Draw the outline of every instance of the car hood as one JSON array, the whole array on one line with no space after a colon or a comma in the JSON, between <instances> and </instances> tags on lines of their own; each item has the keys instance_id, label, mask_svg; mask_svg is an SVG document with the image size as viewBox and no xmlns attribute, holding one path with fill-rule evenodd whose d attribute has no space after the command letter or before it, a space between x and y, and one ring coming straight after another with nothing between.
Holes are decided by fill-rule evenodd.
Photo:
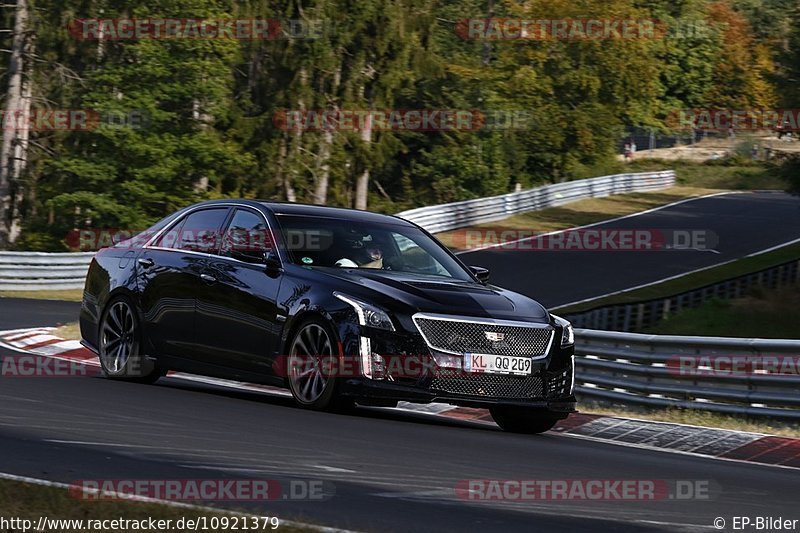
<instances>
[{"instance_id":1,"label":"car hood","mask_svg":"<svg viewBox=\"0 0 800 533\"><path fill-rule=\"evenodd\" d=\"M422 276L382 270L319 268L317 271L352 285L350 291L353 296L364 298L373 303L381 305L393 311L397 311L397 301L410 309L403 310L412 313L421 312L514 320L522 320L546 323L550 320L547 311L541 304L530 298L492 285L485 285L472 281L453 280L446 278Z\"/></svg>"}]
</instances>

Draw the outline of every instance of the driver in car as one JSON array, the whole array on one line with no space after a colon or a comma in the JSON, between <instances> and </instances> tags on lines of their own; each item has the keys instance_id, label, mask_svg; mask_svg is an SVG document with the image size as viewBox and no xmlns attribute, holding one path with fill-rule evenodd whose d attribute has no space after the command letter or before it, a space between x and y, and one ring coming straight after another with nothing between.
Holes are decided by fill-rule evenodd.
<instances>
[{"instance_id":1,"label":"driver in car","mask_svg":"<svg viewBox=\"0 0 800 533\"><path fill-rule=\"evenodd\" d=\"M379 247L372 243L364 243L363 241L354 246L352 258L345 257L340 259L335 262L335 266L347 268L361 268L384 269L383 252Z\"/></svg>"}]
</instances>

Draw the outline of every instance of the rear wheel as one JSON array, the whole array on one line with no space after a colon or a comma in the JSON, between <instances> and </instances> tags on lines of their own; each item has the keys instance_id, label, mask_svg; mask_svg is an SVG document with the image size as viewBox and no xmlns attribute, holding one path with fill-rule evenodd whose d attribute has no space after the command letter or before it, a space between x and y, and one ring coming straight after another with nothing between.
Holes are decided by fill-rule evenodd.
<instances>
[{"instance_id":1,"label":"rear wheel","mask_svg":"<svg viewBox=\"0 0 800 533\"><path fill-rule=\"evenodd\" d=\"M142 354L141 347L142 334L138 318L134 308L130 301L124 297L118 297L110 302L104 311L100 322L99 349L99 359L103 370L107 378L145 383L153 383L165 374Z\"/></svg>"},{"instance_id":2,"label":"rear wheel","mask_svg":"<svg viewBox=\"0 0 800 533\"><path fill-rule=\"evenodd\" d=\"M560 418L539 410L518 407L500 406L490 407L490 412L495 422L505 431L516 433L533 434L543 433L553 428Z\"/></svg>"},{"instance_id":3,"label":"rear wheel","mask_svg":"<svg viewBox=\"0 0 800 533\"><path fill-rule=\"evenodd\" d=\"M320 320L312 319L301 324L291 341L288 362L288 381L290 390L296 402L302 407L319 410L346 409L353 406L353 402L337 395L336 372L339 358L334 349L335 343L333 334L328 325Z\"/></svg>"}]
</instances>

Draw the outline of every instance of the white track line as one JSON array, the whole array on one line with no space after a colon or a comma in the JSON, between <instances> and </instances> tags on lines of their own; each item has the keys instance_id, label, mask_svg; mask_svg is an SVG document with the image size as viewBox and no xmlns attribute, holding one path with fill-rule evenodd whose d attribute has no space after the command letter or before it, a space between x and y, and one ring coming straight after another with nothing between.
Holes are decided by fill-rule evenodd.
<instances>
[{"instance_id":1,"label":"white track line","mask_svg":"<svg viewBox=\"0 0 800 533\"><path fill-rule=\"evenodd\" d=\"M565 431L556 434L568 437L653 451L677 454L699 458L726 461L759 466L782 468L797 471L796 467L786 466L778 464L761 463L745 460L728 458L648 445L645 441L641 443L631 443L583 434L572 433ZM260 386L214 378L181 373L169 374L169 378L213 384L233 389L254 392L259 392L269 395L291 396L289 392L274 387L267 389ZM625 423L634 422L647 425L653 424L662 425L679 426L698 429L699 431L723 429L668 422L647 420L634 418L623 418L607 416L616 421L610 426L599 428L598 432L605 431L611 427ZM22 353L76 362L80 364L99 365L96 361L79 360L73 358L47 354L42 354L9 345L2 341L4 335L9 332L0 331L0 346ZM442 414L447 411L430 412L424 409L415 409L407 403L403 407L390 409L411 412L420 415L475 423L495 425L487 421L453 418ZM750 435L759 438L769 435L759 433L747 432L726 429L726 432ZM319 531L342 531L331 529L325 529ZM380 410L385 408L369 408ZM0 479L4 478L0 472Z\"/></svg>"},{"instance_id":2,"label":"white track line","mask_svg":"<svg viewBox=\"0 0 800 533\"><path fill-rule=\"evenodd\" d=\"M795 239L763 250L757 251L742 257L732 259L703 267L683 273L620 290L584 299L563 304L551 309L555 311L571 306L625 293L670 281L700 272L732 263L747 257L753 257L788 246L800 242L800 239Z\"/></svg>"},{"instance_id":3,"label":"white track line","mask_svg":"<svg viewBox=\"0 0 800 533\"><path fill-rule=\"evenodd\" d=\"M463 255L469 253L476 252L549 236L610 223L647 214L697 200L726 195L744 194L746 191L725 191L681 200L635 213L630 214L580 226L559 230L522 238L515 240L492 244L469 250L455 252L456 255ZM742 258L736 258L665 278L628 288L584 299L563 304L553 308L553 311L599 299L624 293L673 280L685 276L734 262ZM751 257L766 253L800 242L799 238L769 248L751 253L743 257Z\"/></svg>"},{"instance_id":4,"label":"white track line","mask_svg":"<svg viewBox=\"0 0 800 533\"><path fill-rule=\"evenodd\" d=\"M97 491L74 485L0 472L0 479L25 483L66 490L74 490L78 488L86 493L95 494L99 492L103 495L122 500L163 505L165 506L209 513L224 514L253 517L253 516L264 517L256 514L245 513L213 507L196 505L176 501L162 500L154 498L111 491ZM279 518L281 526L302 529L306 529L321 533L355 533L354 531L328 527L303 522L283 520Z\"/></svg>"},{"instance_id":5,"label":"white track line","mask_svg":"<svg viewBox=\"0 0 800 533\"><path fill-rule=\"evenodd\" d=\"M526 237L511 241L505 241L501 243L496 243L473 249L455 252L456 256L508 245L558 234L606 224L626 219L640 216L678 205L693 201L717 196L733 194L743 194L739 191L725 191L681 200L635 213L604 220L580 226L558 230Z\"/></svg>"}]
</instances>

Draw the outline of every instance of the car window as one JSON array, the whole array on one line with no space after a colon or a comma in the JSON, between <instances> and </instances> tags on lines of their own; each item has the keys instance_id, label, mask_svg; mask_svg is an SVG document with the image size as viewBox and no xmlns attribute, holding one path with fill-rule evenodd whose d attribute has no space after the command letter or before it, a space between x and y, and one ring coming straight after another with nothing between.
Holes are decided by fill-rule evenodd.
<instances>
[{"instance_id":1,"label":"car window","mask_svg":"<svg viewBox=\"0 0 800 533\"><path fill-rule=\"evenodd\" d=\"M156 246L206 253L215 253L219 250L220 238L220 230L228 212L227 208L197 210L190 214L180 223L161 236Z\"/></svg>"},{"instance_id":2,"label":"car window","mask_svg":"<svg viewBox=\"0 0 800 533\"><path fill-rule=\"evenodd\" d=\"M391 233L398 247L398 255L406 269L411 271L441 276L448 276L448 273L444 266L414 241L404 235L397 233Z\"/></svg>"},{"instance_id":3,"label":"car window","mask_svg":"<svg viewBox=\"0 0 800 533\"><path fill-rule=\"evenodd\" d=\"M447 253L443 247L416 227L401 223L357 220L330 217L280 215L278 217L286 248L293 263L311 267L373 269L470 280L471 276Z\"/></svg>"},{"instance_id":4,"label":"car window","mask_svg":"<svg viewBox=\"0 0 800 533\"><path fill-rule=\"evenodd\" d=\"M263 216L250 210L237 209L224 234L220 255L229 257L235 256L237 252L241 254L248 254L254 257L269 251L273 248L272 239L269 229Z\"/></svg>"}]
</instances>

